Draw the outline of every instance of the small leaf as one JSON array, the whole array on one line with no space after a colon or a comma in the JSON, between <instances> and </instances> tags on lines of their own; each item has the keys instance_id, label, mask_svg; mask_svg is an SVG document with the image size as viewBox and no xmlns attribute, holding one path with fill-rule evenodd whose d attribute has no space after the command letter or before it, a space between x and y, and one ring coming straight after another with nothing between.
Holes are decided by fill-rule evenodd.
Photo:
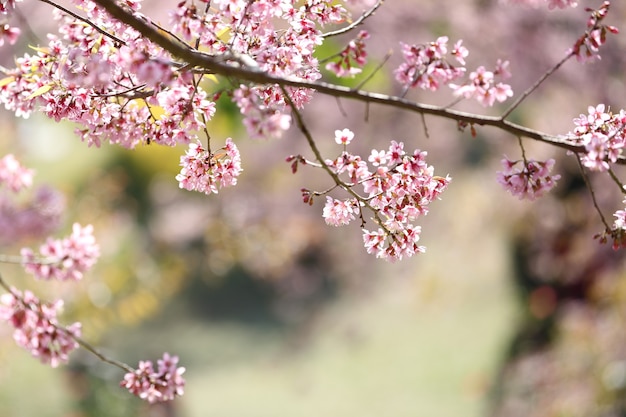
<instances>
[{"instance_id":1,"label":"small leaf","mask_svg":"<svg viewBox=\"0 0 626 417\"><path fill-rule=\"evenodd\" d=\"M30 45L29 46L30 48L37 52L47 55L49 54L49 48L45 47L37 47Z\"/></svg>"},{"instance_id":2,"label":"small leaf","mask_svg":"<svg viewBox=\"0 0 626 417\"><path fill-rule=\"evenodd\" d=\"M15 77L13 76L8 76L1 80L0 81L0 88L9 84L15 81Z\"/></svg>"},{"instance_id":3,"label":"small leaf","mask_svg":"<svg viewBox=\"0 0 626 417\"><path fill-rule=\"evenodd\" d=\"M54 84L53 83L49 83L49 84L44 85L35 90L32 94L27 97L27 100L29 100L39 96L51 90Z\"/></svg>"}]
</instances>

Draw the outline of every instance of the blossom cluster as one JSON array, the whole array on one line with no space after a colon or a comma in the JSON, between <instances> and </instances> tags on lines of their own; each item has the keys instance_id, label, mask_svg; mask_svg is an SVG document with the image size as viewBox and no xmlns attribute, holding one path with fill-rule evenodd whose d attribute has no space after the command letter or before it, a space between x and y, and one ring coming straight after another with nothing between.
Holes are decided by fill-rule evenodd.
<instances>
[{"instance_id":1,"label":"blossom cluster","mask_svg":"<svg viewBox=\"0 0 626 417\"><path fill-rule=\"evenodd\" d=\"M39 358L42 362L54 367L67 362L69 354L79 346L75 339L81 336L81 323L75 323L66 327L60 326L57 321L57 315L63 305L62 300L54 303L43 303L33 294L29 290L23 293L12 287L11 291L0 296L0 318L14 327L13 337L17 344L25 349L30 351L33 356Z\"/></svg>"},{"instance_id":2,"label":"blossom cluster","mask_svg":"<svg viewBox=\"0 0 626 417\"><path fill-rule=\"evenodd\" d=\"M19 197L15 194L31 187L33 183L34 171L22 165L11 153L0 159L0 209L0 244L14 243L22 238L46 236L57 228L60 222L62 212L65 206L63 196L51 187L42 186L35 189L33 193L25 198Z\"/></svg>"},{"instance_id":3,"label":"blossom cluster","mask_svg":"<svg viewBox=\"0 0 626 417\"><path fill-rule=\"evenodd\" d=\"M443 36L431 43L420 45L401 44L404 61L395 71L396 80L407 88L417 87L434 91L447 84L453 90L455 95L470 99L475 99L485 106L493 106L496 101L502 102L514 95L510 85L495 81L497 77L502 80L509 79L511 75L508 69L509 61L498 60L494 71L488 71L483 65L470 73L468 81L460 85L452 83L466 74L465 59L470 53L462 44L462 40L457 41L449 52L454 64L447 59L448 51L448 37Z\"/></svg>"},{"instance_id":4,"label":"blossom cluster","mask_svg":"<svg viewBox=\"0 0 626 417\"><path fill-rule=\"evenodd\" d=\"M33 47L34 52L17 59L15 69L5 69L6 77L0 84L0 102L18 116L27 117L35 110L41 108L51 119L76 122L78 135L90 145L99 146L105 141L129 148L152 143L170 146L193 143L215 113L215 98L225 92L216 86L216 96L211 96L207 91L211 84L201 82L205 76L194 72L190 66L183 67L167 52L118 20L113 19L96 3L90 0L72 0L91 25L55 9L54 15L58 22L58 35L49 35L48 46ZM275 1L218 0L211 2L211 7L201 7L190 0L179 2L170 14L171 33L207 54L221 55L228 64L239 67L243 66L276 76L315 81L321 78L318 59L312 53L323 41L322 27L345 22L351 15L340 5L329 0ZM258 86L245 84L235 85L227 93L241 110L244 124L252 137L280 136L290 125L291 121L282 89L275 85ZM363 41L367 36L364 31L346 48L345 57L361 64L365 56ZM310 100L312 92L301 88L287 88L290 99L300 107ZM141 12L141 1L124 1L125 8L151 24ZM14 1L2 2L2 12L10 12L14 6ZM7 28L3 36L13 42L13 33Z\"/></svg>"},{"instance_id":5,"label":"blossom cluster","mask_svg":"<svg viewBox=\"0 0 626 417\"><path fill-rule=\"evenodd\" d=\"M50 238L41 246L37 258L31 248L22 248L21 253L25 270L39 279L47 280L54 279L63 281L68 280L80 280L85 272L95 264L100 254L98 245L93 234L93 226L89 225L84 228L76 222L73 226L71 235L62 239L54 239Z\"/></svg>"},{"instance_id":6,"label":"blossom cluster","mask_svg":"<svg viewBox=\"0 0 626 417\"><path fill-rule=\"evenodd\" d=\"M587 115L583 114L574 119L575 129L568 135L573 139L581 144L585 147L585 152L581 157L582 164L593 171L606 171L610 168L609 163L615 163L621 154L626 142L626 136L624 129L626 126L626 112L621 109L619 113L613 114L603 103L596 106L589 106Z\"/></svg>"},{"instance_id":7,"label":"blossom cluster","mask_svg":"<svg viewBox=\"0 0 626 417\"><path fill-rule=\"evenodd\" d=\"M199 142L190 144L186 154L180 158L181 171L176 177L180 187L189 190L201 192L207 194L218 193L218 187L227 187L236 185L238 177L242 171L240 153L231 138L228 138L224 147L214 153L207 150Z\"/></svg>"},{"instance_id":8,"label":"blossom cluster","mask_svg":"<svg viewBox=\"0 0 626 417\"><path fill-rule=\"evenodd\" d=\"M345 150L335 160L327 160L323 163L339 178L345 178L339 185L352 194L351 198L337 199L327 195L323 215L327 224L335 226L347 225L358 217L362 219L363 239L367 252L389 261L399 260L426 251L423 246L418 245L421 228L413 224L419 217L428 213L430 203L438 197L450 183L450 178L435 176L433 167L426 164L425 158L427 153L419 150L409 153L405 152L403 142L391 141L388 150L372 150L367 162L360 157ZM352 141L354 134L346 129L336 131L335 138L336 142L345 146ZM373 230L365 229L364 209L373 212L372 220L378 227ZM311 202L311 191L303 190L304 202ZM362 187L363 195L354 190L357 186ZM295 156L292 160L303 161Z\"/></svg>"},{"instance_id":9,"label":"blossom cluster","mask_svg":"<svg viewBox=\"0 0 626 417\"><path fill-rule=\"evenodd\" d=\"M4 186L13 192L18 192L23 189L28 188L32 185L34 172L20 164L13 154L7 154L0 161L0 186Z\"/></svg>"},{"instance_id":10,"label":"blossom cluster","mask_svg":"<svg viewBox=\"0 0 626 417\"><path fill-rule=\"evenodd\" d=\"M503 102L514 95L510 85L500 82L496 82L496 77L505 80L512 77L508 69L509 62L498 60L494 71L489 71L483 66L478 67L476 70L470 73L468 82L462 85L450 84L450 86L454 91L455 95L470 99L471 98L475 99L485 107L489 107L494 105L496 101Z\"/></svg>"},{"instance_id":11,"label":"blossom cluster","mask_svg":"<svg viewBox=\"0 0 626 417\"><path fill-rule=\"evenodd\" d=\"M81 334L81 323L74 323L65 327L58 323L57 317L63 306L63 301L42 302L30 291L22 292L7 285L0 277L0 285L9 292L0 296L0 319L8 323L14 328L13 337L17 344L48 365L55 367L68 362L70 353L78 347ZM99 256L99 248L93 235L93 227L74 224L71 235L62 239L49 239L41 246L37 257L29 247L21 250L24 269L39 279L79 280L87 270L93 266ZM8 201L0 197L0 243L9 238L14 240L30 231L40 228L39 233L51 224L55 226L63 205L58 202L59 194L48 188L41 188L36 193L33 205L30 209L19 211L13 210ZM178 358L166 355L158 363L158 370L154 371L152 362L141 362L138 370L125 376L123 383L130 391L151 402L172 400L176 395L182 395L184 383L182 376L184 369L176 367ZM0 183L14 192L31 186L33 173L18 162L12 154L0 159ZM228 141L225 150L227 157L233 160L234 144ZM234 181L222 174L220 181L226 183ZM28 227L20 224L28 221ZM47 225L39 225L42 221Z\"/></svg>"},{"instance_id":12,"label":"blossom cluster","mask_svg":"<svg viewBox=\"0 0 626 417\"><path fill-rule=\"evenodd\" d=\"M455 44L450 52L451 57L456 61L457 65L450 63L446 57L448 53L448 36L442 36L435 41L425 44L410 44L401 43L402 52L404 61L394 72L396 80L406 87L411 88L417 87L434 91L465 74L465 59L469 53L460 40Z\"/></svg>"},{"instance_id":13,"label":"blossom cluster","mask_svg":"<svg viewBox=\"0 0 626 417\"><path fill-rule=\"evenodd\" d=\"M621 248L626 248L626 208L615 211L613 215L616 218L611 226L605 223L606 226L604 231L593 236L601 242L599 243L607 243L611 239L612 243L612 247L615 251ZM621 204L626 204L626 197Z\"/></svg>"},{"instance_id":14,"label":"blossom cluster","mask_svg":"<svg viewBox=\"0 0 626 417\"><path fill-rule=\"evenodd\" d=\"M504 170L497 173L497 179L499 183L513 195L521 199L535 200L551 190L560 178L560 175L552 175L551 172L555 163L555 159L549 159L544 162L526 159L513 161L505 157L501 162L503 166Z\"/></svg>"},{"instance_id":15,"label":"blossom cluster","mask_svg":"<svg viewBox=\"0 0 626 417\"><path fill-rule=\"evenodd\" d=\"M614 214L615 219L613 224L611 228L607 228L604 232L594 236L599 239L601 243L607 243L609 236L612 240L612 246L615 251L621 248L626 248L626 208L621 210L617 210ZM623 201L623 204L626 204L626 197Z\"/></svg>"},{"instance_id":16,"label":"blossom cluster","mask_svg":"<svg viewBox=\"0 0 626 417\"><path fill-rule=\"evenodd\" d=\"M318 59L313 56L314 49L323 42L321 29L324 25L343 23L350 15L341 5L327 0L309 0L299 3L290 0L249 2L245 0L219 0L212 2L208 13L200 12L194 2L182 1L171 15L174 31L182 34L183 39L196 42L212 54L224 54L234 65L245 66L276 76L295 78L314 82L321 78ZM243 116L243 122L251 137L278 137L291 125L291 119L287 113L287 103L280 88L276 86L253 86L241 84L230 94ZM311 99L311 92L304 89L289 88L290 99L300 108Z\"/></svg>"},{"instance_id":17,"label":"blossom cluster","mask_svg":"<svg viewBox=\"0 0 626 417\"><path fill-rule=\"evenodd\" d=\"M583 62L595 59L601 59L598 54L600 46L605 43L607 33L617 34L619 31L616 27L602 23L604 19L607 15L610 7L610 1L604 1L602 5L596 10L589 8L585 9L590 13L590 17L587 22L587 30L576 42L571 51L576 57L578 61Z\"/></svg>"},{"instance_id":18,"label":"blossom cluster","mask_svg":"<svg viewBox=\"0 0 626 417\"><path fill-rule=\"evenodd\" d=\"M162 359L157 360L157 364L156 371L152 361L140 361L138 367L135 371L126 373L120 385L126 388L133 394L150 403L170 401L176 397L183 395L185 382L182 376L185 371L185 367L178 367L178 357L165 353Z\"/></svg>"},{"instance_id":19,"label":"blossom cluster","mask_svg":"<svg viewBox=\"0 0 626 417\"><path fill-rule=\"evenodd\" d=\"M365 65L367 56L367 52L365 50L365 40L369 38L368 31L363 30L358 33L356 38L350 41L346 47L338 54L338 59L328 63L325 68L333 73L338 77L352 77L362 71L361 68L356 67L355 64L361 66Z\"/></svg>"}]
</instances>

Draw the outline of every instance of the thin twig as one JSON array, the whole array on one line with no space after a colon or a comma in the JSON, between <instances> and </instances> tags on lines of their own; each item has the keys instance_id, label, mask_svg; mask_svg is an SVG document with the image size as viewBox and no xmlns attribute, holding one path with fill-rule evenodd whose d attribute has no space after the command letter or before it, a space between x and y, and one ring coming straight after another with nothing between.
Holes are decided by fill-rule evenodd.
<instances>
[{"instance_id":1,"label":"thin twig","mask_svg":"<svg viewBox=\"0 0 626 417\"><path fill-rule=\"evenodd\" d=\"M343 34L352 30L363 23L367 18L374 14L374 13L382 4L384 0L378 0L374 6L361 15L359 18L349 25L343 28L323 34L322 33L322 37L326 38Z\"/></svg>"},{"instance_id":2,"label":"thin twig","mask_svg":"<svg viewBox=\"0 0 626 417\"><path fill-rule=\"evenodd\" d=\"M38 0L48 4L60 10L76 19L81 21L87 24L100 33L108 37L120 45L127 45L124 41L114 35L107 32L99 27L89 20L77 14L62 6L57 4L50 0Z\"/></svg>"},{"instance_id":3,"label":"thin twig","mask_svg":"<svg viewBox=\"0 0 626 417\"><path fill-rule=\"evenodd\" d=\"M391 56L392 55L392 51L391 50L387 52L387 53L380 64L364 79L355 87L356 90L360 90L381 68L385 65Z\"/></svg>"},{"instance_id":4,"label":"thin twig","mask_svg":"<svg viewBox=\"0 0 626 417\"><path fill-rule=\"evenodd\" d=\"M582 163L578 154L575 155L579 166L581 174L584 180L585 184L587 188L590 193L594 206L600 217L602 222L607 230L611 230L611 228L608 224L603 214L598 205L594 190L590 183L589 179Z\"/></svg>"},{"instance_id":5,"label":"thin twig","mask_svg":"<svg viewBox=\"0 0 626 417\"><path fill-rule=\"evenodd\" d=\"M557 70L567 61L575 54L572 51L568 54L555 65L541 76L532 86L522 93L508 109L502 114L501 118L504 119L510 115L528 96L532 93L551 75Z\"/></svg>"},{"instance_id":6,"label":"thin twig","mask_svg":"<svg viewBox=\"0 0 626 417\"><path fill-rule=\"evenodd\" d=\"M521 150L523 161L525 168L528 164L528 162L526 157L525 148L524 148L521 136L518 136L518 144Z\"/></svg>"},{"instance_id":7,"label":"thin twig","mask_svg":"<svg viewBox=\"0 0 626 417\"><path fill-rule=\"evenodd\" d=\"M425 136L428 140L430 138L429 133L429 132L425 116L422 112L422 114L420 114L423 126Z\"/></svg>"},{"instance_id":8,"label":"thin twig","mask_svg":"<svg viewBox=\"0 0 626 417\"><path fill-rule=\"evenodd\" d=\"M615 173L610 167L608 171L608 172L613 181L617 184L622 194L626 194L626 190L625 186L621 182Z\"/></svg>"},{"instance_id":9,"label":"thin twig","mask_svg":"<svg viewBox=\"0 0 626 417\"><path fill-rule=\"evenodd\" d=\"M339 97L336 97L335 100L336 100L337 106L341 114L344 118L349 116L345 110L342 105L341 101Z\"/></svg>"},{"instance_id":10,"label":"thin twig","mask_svg":"<svg viewBox=\"0 0 626 417\"><path fill-rule=\"evenodd\" d=\"M384 223L380 217L378 210L371 206L367 198L361 196L353 190L351 186L347 184L340 179L338 174L333 171L326 163L319 150L299 111L288 94L286 89L284 86L280 86L286 101L291 109L295 117L297 125L305 137L310 148L323 169L324 169L333 180L337 186L343 189L355 198L359 202L363 204L373 212L374 218L378 224L388 235L393 237L394 235L384 224Z\"/></svg>"},{"instance_id":11,"label":"thin twig","mask_svg":"<svg viewBox=\"0 0 626 417\"><path fill-rule=\"evenodd\" d=\"M84 349L88 351L97 357L102 361L117 367L128 373L132 373L135 371L132 367L125 363L108 357L102 353L90 344L79 337L70 334L71 337Z\"/></svg>"}]
</instances>

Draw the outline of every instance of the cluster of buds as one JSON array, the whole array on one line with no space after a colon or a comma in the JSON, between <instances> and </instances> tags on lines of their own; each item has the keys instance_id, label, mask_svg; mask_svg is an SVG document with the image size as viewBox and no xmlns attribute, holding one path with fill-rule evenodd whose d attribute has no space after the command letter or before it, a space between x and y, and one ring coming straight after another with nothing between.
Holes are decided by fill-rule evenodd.
<instances>
[{"instance_id":1,"label":"cluster of buds","mask_svg":"<svg viewBox=\"0 0 626 417\"><path fill-rule=\"evenodd\" d=\"M610 6L610 1L604 1L602 5L597 9L586 8L585 10L591 14L587 22L587 30L576 42L571 51L581 63L587 61L601 58L598 54L599 49L606 41L606 37L607 33L617 34L619 31L616 27L602 23L608 13ZM570 3L575 3L570 1Z\"/></svg>"},{"instance_id":2,"label":"cluster of buds","mask_svg":"<svg viewBox=\"0 0 626 417\"><path fill-rule=\"evenodd\" d=\"M367 161L347 151L347 146L355 136L349 129L335 131L335 142L345 149L336 159L323 161L323 166L332 171L335 176L338 185L353 196L339 200L327 195L323 213L327 225L338 226L346 225L360 217L364 243L367 252L389 261L395 261L426 251L419 243L421 228L413 224L420 216L428 214L428 205L442 193L450 182L450 177L435 176L433 167L425 163L426 152L416 150L411 154L404 151L404 143L392 141L387 150L372 150ZM319 165L307 162L302 156L293 156L287 159L292 163L292 171L300 163L315 166ZM365 209L373 214L372 220L378 227L374 230L365 229ZM303 189L303 201L308 204L312 204L313 196L322 194ZM357 186L363 189L361 195L357 190Z\"/></svg>"},{"instance_id":3,"label":"cluster of buds","mask_svg":"<svg viewBox=\"0 0 626 417\"><path fill-rule=\"evenodd\" d=\"M12 287L9 292L0 296L0 318L14 327L13 338L19 346L31 352L33 356L39 358L42 362L54 367L67 362L69 353L79 346L75 339L81 335L81 326L79 322L66 327L61 327L57 321L57 314L64 304L60 300L53 303L43 303L33 294L29 290L23 293Z\"/></svg>"},{"instance_id":4,"label":"cluster of buds","mask_svg":"<svg viewBox=\"0 0 626 417\"><path fill-rule=\"evenodd\" d=\"M188 150L184 156L180 158L181 171L176 178L179 182L180 188L201 192L207 194L218 193L218 187L227 187L236 185L238 177L242 171L240 155L238 149L232 140L228 138L224 147L215 153L206 150L199 142L190 144Z\"/></svg>"},{"instance_id":5,"label":"cluster of buds","mask_svg":"<svg viewBox=\"0 0 626 417\"><path fill-rule=\"evenodd\" d=\"M178 367L178 357L165 353L162 359L157 360L157 364L156 371L152 361L140 361L136 370L126 373L120 385L126 388L133 394L150 403L171 401L177 396L183 395L185 382L182 376L185 371L185 367Z\"/></svg>"},{"instance_id":6,"label":"cluster of buds","mask_svg":"<svg viewBox=\"0 0 626 417\"><path fill-rule=\"evenodd\" d=\"M556 185L556 181L560 179L560 175L551 175L552 169L555 163L555 159L549 159L545 162L532 160L522 160L512 161L505 157L501 162L505 171L499 171L497 178L498 182L513 195L521 199L535 200L551 190Z\"/></svg>"},{"instance_id":7,"label":"cluster of buds","mask_svg":"<svg viewBox=\"0 0 626 417\"><path fill-rule=\"evenodd\" d=\"M462 85L450 84L450 86L454 91L454 95L463 97L469 99L475 99L485 107L492 107L496 102L503 102L514 95L510 85L500 82L496 82L497 78L504 80L512 77L508 69L509 61L497 60L495 71L488 71L485 67L481 66L474 71L470 73L468 82Z\"/></svg>"},{"instance_id":8,"label":"cluster of buds","mask_svg":"<svg viewBox=\"0 0 626 417\"><path fill-rule=\"evenodd\" d=\"M447 60L446 56L448 53L448 37L442 36L435 41L425 44L412 45L401 43L404 61L394 72L397 81L407 88L415 88L428 89L434 91L460 77L465 73L465 58L469 53L460 40L455 44L450 54L459 65L454 65Z\"/></svg>"},{"instance_id":9,"label":"cluster of buds","mask_svg":"<svg viewBox=\"0 0 626 417\"><path fill-rule=\"evenodd\" d=\"M626 142L626 135L624 131L626 124L626 113L623 109L619 113L613 114L604 104L600 104L595 107L589 106L587 115L581 114L580 117L574 119L575 129L569 136L576 141L582 144L585 148L585 152L581 157L582 164L591 170L600 171L607 171L609 168L609 163L615 163L621 154Z\"/></svg>"},{"instance_id":10,"label":"cluster of buds","mask_svg":"<svg viewBox=\"0 0 626 417\"><path fill-rule=\"evenodd\" d=\"M333 73L338 77L352 77L361 72L361 68L356 67L355 64L359 66L365 66L367 54L365 50L365 40L369 38L368 31L363 30L358 33L356 38L350 41L346 47L338 54L338 59L327 64L325 68Z\"/></svg>"},{"instance_id":11,"label":"cluster of buds","mask_svg":"<svg viewBox=\"0 0 626 417\"><path fill-rule=\"evenodd\" d=\"M86 342L81 341L81 324L77 322L67 326L60 325L57 318L63 306L63 301L41 302L31 291L21 291L8 285L0 277L0 286L8 292L0 296L0 319L6 322L13 327L13 337L16 343L46 364L55 367L68 362L70 353ZM65 281L82 279L84 274L96 263L100 253L91 225L84 227L75 222L70 236L60 239L49 238L41 247L37 257L30 248L21 249L21 261L25 270L39 279ZM135 394L150 402L171 400L178 395L182 395L184 383L182 376L184 368L175 367L179 359L166 354L158 363L158 370L154 372L152 362L141 362L138 370L127 373L122 384ZM0 186L4 186L14 193L31 186L34 172L21 165L12 154L0 159ZM57 205L55 196L44 192L35 199L42 204ZM7 222L4 211L0 210L0 226ZM232 145L227 143L226 153L231 159L233 154ZM11 228L3 226L3 232L19 231L19 227ZM232 179L221 178L224 183L232 182ZM34 213L27 217L35 222ZM19 238L21 234L15 233L12 238Z\"/></svg>"},{"instance_id":12,"label":"cluster of buds","mask_svg":"<svg viewBox=\"0 0 626 417\"><path fill-rule=\"evenodd\" d=\"M25 270L39 279L48 280L53 279L62 281L82 279L84 273L95 264L100 254L99 247L93 235L93 226L89 225L84 227L75 222L70 236L62 239L55 239L49 238L40 248L40 255L38 259L30 248L23 248L21 252Z\"/></svg>"}]
</instances>

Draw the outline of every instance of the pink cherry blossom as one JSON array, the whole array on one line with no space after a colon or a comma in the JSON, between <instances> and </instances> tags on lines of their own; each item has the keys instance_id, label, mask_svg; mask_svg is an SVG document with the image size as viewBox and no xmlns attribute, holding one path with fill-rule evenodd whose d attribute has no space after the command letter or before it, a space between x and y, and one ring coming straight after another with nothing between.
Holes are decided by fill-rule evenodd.
<instances>
[{"instance_id":1,"label":"pink cherry blossom","mask_svg":"<svg viewBox=\"0 0 626 417\"><path fill-rule=\"evenodd\" d=\"M513 195L521 199L535 200L551 190L556 185L556 181L560 179L560 175L550 175L555 162L552 158L544 162L532 160L525 161L525 160L512 161L505 157L502 162L505 171L499 171L497 179L499 183Z\"/></svg>"},{"instance_id":2,"label":"pink cherry blossom","mask_svg":"<svg viewBox=\"0 0 626 417\"><path fill-rule=\"evenodd\" d=\"M372 150L369 158L373 169L358 155L345 151L336 159L325 161L326 166L339 176L346 178L343 186L353 188L362 187L364 197L340 199L326 196L326 203L323 210L323 216L327 224L335 226L345 225L359 216L366 223L363 213L367 211L372 213L371 221L379 226L373 230L362 226L364 245L368 253L389 261L395 261L426 251L423 246L418 245L421 228L413 224L419 217L427 214L429 204L440 196L452 179L434 175L434 168L425 163L426 152L416 150L411 154L406 153L402 142L391 141L388 150L380 151ZM312 203L312 192L303 188L303 201L308 204Z\"/></svg>"},{"instance_id":3,"label":"pink cherry blossom","mask_svg":"<svg viewBox=\"0 0 626 417\"><path fill-rule=\"evenodd\" d=\"M323 211L323 217L328 225L337 226L346 225L356 218L355 216L358 212L358 203L355 199L341 200L336 200L329 196L326 196L327 201Z\"/></svg>"},{"instance_id":4,"label":"pink cherry blossom","mask_svg":"<svg viewBox=\"0 0 626 417\"><path fill-rule=\"evenodd\" d=\"M46 280L54 279L63 281L68 280L80 280L86 271L90 269L96 262L100 254L99 247L93 235L93 226L89 225L84 228L75 222L72 229L72 234L64 239L56 239L49 238L40 248L40 252L37 257L30 248L23 248L21 252L24 268L27 272L33 274L36 278Z\"/></svg>"},{"instance_id":5,"label":"pink cherry blossom","mask_svg":"<svg viewBox=\"0 0 626 417\"><path fill-rule=\"evenodd\" d=\"M23 293L12 287L10 292L0 296L0 318L14 327L13 337L17 344L23 348L30 351L33 356L38 358L44 363L54 367L67 362L69 353L79 347L75 339L81 335L81 323L75 323L66 327L60 326L57 321L57 315L64 303L60 300L53 303L43 303L28 290Z\"/></svg>"},{"instance_id":6,"label":"pink cherry blossom","mask_svg":"<svg viewBox=\"0 0 626 417\"><path fill-rule=\"evenodd\" d=\"M396 80L407 88L413 88L417 87L434 91L460 77L465 73L464 60L469 54L466 48L462 47L460 40L456 43L450 55L462 66L457 66L449 62L446 56L448 52L448 37L442 36L435 41L421 45L416 44L412 45L401 43L403 57L404 61L394 72Z\"/></svg>"},{"instance_id":7,"label":"pink cherry blossom","mask_svg":"<svg viewBox=\"0 0 626 417\"><path fill-rule=\"evenodd\" d=\"M465 98L473 98L480 102L483 106L488 107L493 106L496 102L502 102L513 96L513 92L510 85L500 82L496 84L496 75L503 79L509 78L510 74L508 70L509 61L504 61L498 60L495 71L489 71L483 66L479 67L469 75L469 81L462 85L448 84L453 89L456 96L461 96Z\"/></svg>"},{"instance_id":8,"label":"pink cherry blossom","mask_svg":"<svg viewBox=\"0 0 626 417\"><path fill-rule=\"evenodd\" d=\"M22 166L16 158L11 154L9 154L0 159L0 186L5 186L14 192L18 192L23 189L28 188L32 185L34 172L31 170Z\"/></svg>"},{"instance_id":9,"label":"pink cherry blossom","mask_svg":"<svg viewBox=\"0 0 626 417\"><path fill-rule=\"evenodd\" d=\"M21 0L1 0L0 3L0 13L5 14L12 12L15 7L16 2L21 2Z\"/></svg>"},{"instance_id":10,"label":"pink cherry blossom","mask_svg":"<svg viewBox=\"0 0 626 417\"><path fill-rule=\"evenodd\" d=\"M604 1L602 5L596 10L591 9L587 9L590 13L590 17L587 22L587 30L576 42L572 48L571 51L578 61L585 62L600 59L599 48L605 43L607 33L617 34L619 31L616 27L602 23L608 13L610 6L610 1ZM566 3L566 0L549 0L553 3ZM575 2L569 1L569 3L577 3Z\"/></svg>"},{"instance_id":11,"label":"pink cherry blossom","mask_svg":"<svg viewBox=\"0 0 626 417\"><path fill-rule=\"evenodd\" d=\"M335 133L335 141L337 144L344 145L349 145L354 137L354 133L350 130L346 128L342 130L336 130Z\"/></svg>"},{"instance_id":12,"label":"pink cherry blossom","mask_svg":"<svg viewBox=\"0 0 626 417\"><path fill-rule=\"evenodd\" d=\"M369 35L367 31L362 30L358 34L356 38L350 41L346 47L338 55L338 59L327 64L325 68L333 73L338 77L352 77L362 71L361 69L354 66L355 64L361 66L365 65L366 61L367 53L365 50L365 40L369 38Z\"/></svg>"},{"instance_id":13,"label":"pink cherry blossom","mask_svg":"<svg viewBox=\"0 0 626 417\"><path fill-rule=\"evenodd\" d=\"M177 367L178 361L178 357L165 353L162 359L157 360L157 370L151 361L140 361L137 369L133 372L126 373L120 385L126 388L133 394L150 403L170 401L178 396L182 396L184 392L185 381L182 376L185 371L185 367Z\"/></svg>"},{"instance_id":14,"label":"pink cherry blossom","mask_svg":"<svg viewBox=\"0 0 626 417\"><path fill-rule=\"evenodd\" d=\"M180 187L192 191L197 191L207 194L218 193L218 186L222 188L236 185L238 176L242 173L240 153L231 138L227 138L225 146L214 153L206 150L200 142L191 143L185 155L180 158L181 171L176 177Z\"/></svg>"},{"instance_id":15,"label":"pink cherry blossom","mask_svg":"<svg viewBox=\"0 0 626 417\"><path fill-rule=\"evenodd\" d=\"M461 65L465 65L466 64L465 59L469 54L469 52L467 48L462 45L463 40L458 40L455 44L451 52L451 55L455 57L455 58Z\"/></svg>"},{"instance_id":16,"label":"pink cherry blossom","mask_svg":"<svg viewBox=\"0 0 626 417\"><path fill-rule=\"evenodd\" d=\"M617 210L614 214L615 220L613 226L611 230L607 230L601 237L601 241L605 242L607 238L607 235L611 237L613 241L611 246L616 250L622 248L626 248L626 208L621 210ZM624 199L623 204L626 204L626 199Z\"/></svg>"},{"instance_id":17,"label":"pink cherry blossom","mask_svg":"<svg viewBox=\"0 0 626 417\"><path fill-rule=\"evenodd\" d=\"M626 143L626 135L623 130L626 125L626 112L623 110L616 114L612 113L604 104L600 104L595 107L589 106L587 115L582 114L573 120L576 128L568 135L573 139L585 147L585 153L581 157L583 165L592 170L599 171L606 171L610 168L609 163L615 163L620 156Z\"/></svg>"},{"instance_id":18,"label":"pink cherry blossom","mask_svg":"<svg viewBox=\"0 0 626 417\"><path fill-rule=\"evenodd\" d=\"M4 45L5 40L9 42L12 45L16 43L21 31L19 28L10 26L8 24L0 25L0 46Z\"/></svg>"}]
</instances>

